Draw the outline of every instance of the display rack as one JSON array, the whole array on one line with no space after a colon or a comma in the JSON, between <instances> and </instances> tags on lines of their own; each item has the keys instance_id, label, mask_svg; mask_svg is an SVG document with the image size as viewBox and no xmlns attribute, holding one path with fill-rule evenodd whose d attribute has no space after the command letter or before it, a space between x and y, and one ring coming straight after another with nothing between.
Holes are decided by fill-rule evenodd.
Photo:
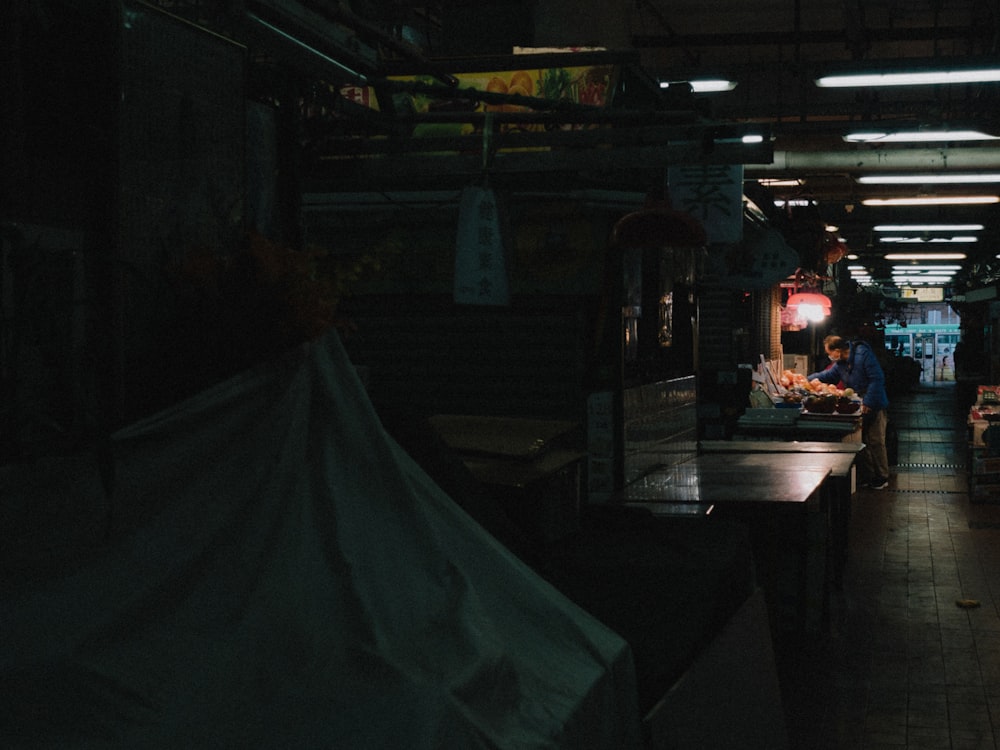
<instances>
[{"instance_id":1,"label":"display rack","mask_svg":"<svg viewBox=\"0 0 1000 750\"><path fill-rule=\"evenodd\" d=\"M971 503L1000 503L1000 386L992 385L978 385L976 403L970 409L967 421L968 428L970 499ZM999 433L994 437L993 429Z\"/></svg>"}]
</instances>

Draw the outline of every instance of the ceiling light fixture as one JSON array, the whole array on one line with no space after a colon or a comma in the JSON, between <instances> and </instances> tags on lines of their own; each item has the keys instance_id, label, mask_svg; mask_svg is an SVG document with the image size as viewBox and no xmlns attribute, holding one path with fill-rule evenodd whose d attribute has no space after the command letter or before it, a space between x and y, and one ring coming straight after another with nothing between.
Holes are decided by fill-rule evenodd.
<instances>
[{"instance_id":1,"label":"ceiling light fixture","mask_svg":"<svg viewBox=\"0 0 1000 750\"><path fill-rule=\"evenodd\" d=\"M932 263L922 265L919 263L908 263L892 267L892 271L903 271L907 273L918 271L930 271L933 273L943 273L946 271L954 272L963 270L961 266L943 264L939 265Z\"/></svg>"},{"instance_id":2,"label":"ceiling light fixture","mask_svg":"<svg viewBox=\"0 0 1000 750\"><path fill-rule=\"evenodd\" d=\"M677 81L660 81L659 85L661 89L666 89L672 86L688 85L693 93L714 93L730 91L736 88L738 82L726 79L698 79L700 80Z\"/></svg>"},{"instance_id":3,"label":"ceiling light fixture","mask_svg":"<svg viewBox=\"0 0 1000 750\"><path fill-rule=\"evenodd\" d=\"M861 184L958 184L981 183L993 183L1000 182L1000 173L976 173L970 174L948 173L926 174L899 174L893 175L889 174L867 175L857 176L856 181Z\"/></svg>"},{"instance_id":4,"label":"ceiling light fixture","mask_svg":"<svg viewBox=\"0 0 1000 750\"><path fill-rule=\"evenodd\" d=\"M922 244L931 243L936 244L959 243L975 243L979 239L975 236L957 235L950 237L903 236L883 236L878 238L879 243L914 244Z\"/></svg>"},{"instance_id":5,"label":"ceiling light fixture","mask_svg":"<svg viewBox=\"0 0 1000 750\"><path fill-rule=\"evenodd\" d=\"M944 272L918 271L906 269L894 269L891 272L894 277L899 276L905 276L917 278L939 277L944 278L950 278L954 276L954 272Z\"/></svg>"},{"instance_id":6,"label":"ceiling light fixture","mask_svg":"<svg viewBox=\"0 0 1000 750\"><path fill-rule=\"evenodd\" d=\"M897 284L903 283L908 284L932 285L945 284L951 281L953 277L949 276L911 275L913 276L901 275L894 275L892 279Z\"/></svg>"},{"instance_id":7,"label":"ceiling light fixture","mask_svg":"<svg viewBox=\"0 0 1000 750\"><path fill-rule=\"evenodd\" d=\"M945 130L882 131L861 131L849 133L843 136L843 140L847 142L880 143L948 142L959 142L1000 139L1000 136L995 136L973 130Z\"/></svg>"},{"instance_id":8,"label":"ceiling light fixture","mask_svg":"<svg viewBox=\"0 0 1000 750\"><path fill-rule=\"evenodd\" d=\"M790 310L795 312L799 317L812 322L819 322L831 314L831 299L822 293L805 291L793 294L787 300L786 307Z\"/></svg>"},{"instance_id":9,"label":"ceiling light fixture","mask_svg":"<svg viewBox=\"0 0 1000 750\"><path fill-rule=\"evenodd\" d=\"M883 207L894 206L918 206L941 205L979 205L1000 203L1000 196L992 195L982 195L980 196L941 196L925 197L875 198L866 199L861 201L863 205Z\"/></svg>"},{"instance_id":10,"label":"ceiling light fixture","mask_svg":"<svg viewBox=\"0 0 1000 750\"><path fill-rule=\"evenodd\" d=\"M859 73L823 76L815 80L816 86L823 88L880 87L891 86L924 85L958 84L963 83L987 83L1000 81L1000 68L996 67L970 68L966 69L910 71L871 73Z\"/></svg>"},{"instance_id":11,"label":"ceiling light fixture","mask_svg":"<svg viewBox=\"0 0 1000 750\"><path fill-rule=\"evenodd\" d=\"M965 260L968 256L964 253L889 253L884 256L885 260L898 261L906 260L925 261L935 260L936 261L952 261Z\"/></svg>"},{"instance_id":12,"label":"ceiling light fixture","mask_svg":"<svg viewBox=\"0 0 1000 750\"><path fill-rule=\"evenodd\" d=\"M803 181L797 178L785 179L787 178L761 178L756 181L762 186L767 187L798 187L802 185Z\"/></svg>"},{"instance_id":13,"label":"ceiling light fixture","mask_svg":"<svg viewBox=\"0 0 1000 750\"><path fill-rule=\"evenodd\" d=\"M873 231L878 232L947 232L970 231L979 231L985 228L983 224L910 224L902 225L885 224L873 226Z\"/></svg>"}]
</instances>

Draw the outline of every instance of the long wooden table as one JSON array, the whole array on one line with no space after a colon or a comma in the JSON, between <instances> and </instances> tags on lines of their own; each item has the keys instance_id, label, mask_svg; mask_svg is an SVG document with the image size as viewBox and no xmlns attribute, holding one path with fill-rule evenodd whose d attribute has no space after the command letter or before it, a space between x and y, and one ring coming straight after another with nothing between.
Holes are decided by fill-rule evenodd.
<instances>
[{"instance_id":1,"label":"long wooden table","mask_svg":"<svg viewBox=\"0 0 1000 750\"><path fill-rule=\"evenodd\" d=\"M727 504L772 506L782 504L819 505L818 489L831 472L830 467L801 468L791 469L774 454L759 454L764 460L753 462L738 462L728 455L724 461L720 455L696 456L680 463L652 470L623 489L622 498L626 504L640 503L656 514L658 504L689 503L711 504L718 506Z\"/></svg>"},{"instance_id":2,"label":"long wooden table","mask_svg":"<svg viewBox=\"0 0 1000 750\"><path fill-rule=\"evenodd\" d=\"M785 556L791 551L797 552L796 565L795 622L799 630L817 630L827 607L827 549L830 532L829 503L824 501L822 488L831 475L835 454L816 453L817 459L811 466L791 465L783 454L759 453L756 458L719 454L698 455L678 464L656 468L623 489L622 500L626 505L647 508L654 514L673 515L678 504L691 504L701 507L714 506L716 513L739 517L748 523L758 562L776 616L783 616L783 576L787 574Z\"/></svg>"},{"instance_id":3,"label":"long wooden table","mask_svg":"<svg viewBox=\"0 0 1000 750\"><path fill-rule=\"evenodd\" d=\"M850 442L761 440L717 440L700 442L699 447L700 454L726 454L726 460L751 460L742 457L752 454L768 453L795 454L787 460L797 466L810 467L828 465L831 471L829 500L830 504L832 567L833 581L838 589L842 587L844 570L849 550L849 533L852 497L856 489L856 464L858 456L865 447L864 443Z\"/></svg>"}]
</instances>

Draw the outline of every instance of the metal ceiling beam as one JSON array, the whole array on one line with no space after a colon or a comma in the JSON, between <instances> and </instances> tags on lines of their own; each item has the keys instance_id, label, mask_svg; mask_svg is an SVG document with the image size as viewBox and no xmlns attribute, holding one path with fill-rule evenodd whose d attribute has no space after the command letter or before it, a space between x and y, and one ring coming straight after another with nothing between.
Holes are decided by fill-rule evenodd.
<instances>
[{"instance_id":1,"label":"metal ceiling beam","mask_svg":"<svg viewBox=\"0 0 1000 750\"><path fill-rule=\"evenodd\" d=\"M764 164L747 164L747 173L758 173L783 172L800 173L812 171L860 172L959 171L1000 169L1000 147L978 147L974 148L928 149L874 149L866 151L846 150L834 150L818 151L776 150L772 162Z\"/></svg>"},{"instance_id":2,"label":"metal ceiling beam","mask_svg":"<svg viewBox=\"0 0 1000 750\"><path fill-rule=\"evenodd\" d=\"M478 154L400 154L378 158L338 158L321 159L310 178L312 192L419 189L431 184L443 189L483 179L488 173L491 178L524 180L526 176L569 175L630 172L661 178L670 166L698 164L710 165L739 164L747 160L767 161L771 153L771 145L716 144L707 152L699 142L674 145L617 145L612 148L560 149L533 151L502 151L495 154L488 169L484 169L482 156Z\"/></svg>"}]
</instances>

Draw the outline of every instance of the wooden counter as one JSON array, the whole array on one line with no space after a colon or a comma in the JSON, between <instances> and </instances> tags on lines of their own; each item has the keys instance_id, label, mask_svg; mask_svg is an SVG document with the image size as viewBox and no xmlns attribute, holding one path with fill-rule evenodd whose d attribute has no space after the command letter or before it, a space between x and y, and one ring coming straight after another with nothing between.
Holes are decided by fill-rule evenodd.
<instances>
[{"instance_id":1,"label":"wooden counter","mask_svg":"<svg viewBox=\"0 0 1000 750\"><path fill-rule=\"evenodd\" d=\"M852 498L857 489L856 474L856 459L866 444L858 442L800 441L774 440L741 440L735 441L716 440L699 442L699 452L703 455L722 455L728 461L747 461L746 455L754 454L794 454L794 459L787 460L795 465L803 467L828 466L831 472L829 500L830 508L832 569L833 583L838 589L842 587L844 570L849 550L849 532ZM829 459L817 460L816 456L829 456ZM840 461L831 457L841 455Z\"/></svg>"},{"instance_id":2,"label":"wooden counter","mask_svg":"<svg viewBox=\"0 0 1000 750\"><path fill-rule=\"evenodd\" d=\"M798 630L819 631L828 606L828 558L831 541L830 503L826 498L823 489L835 466L841 471L845 462L853 460L852 453L816 452L809 466L790 466L787 453L721 454L699 455L684 462L654 470L624 488L621 499L627 506L648 508L653 514L673 515L678 503L714 508L714 515L736 517L746 522L750 530L758 570L777 624L788 621Z\"/></svg>"}]
</instances>

